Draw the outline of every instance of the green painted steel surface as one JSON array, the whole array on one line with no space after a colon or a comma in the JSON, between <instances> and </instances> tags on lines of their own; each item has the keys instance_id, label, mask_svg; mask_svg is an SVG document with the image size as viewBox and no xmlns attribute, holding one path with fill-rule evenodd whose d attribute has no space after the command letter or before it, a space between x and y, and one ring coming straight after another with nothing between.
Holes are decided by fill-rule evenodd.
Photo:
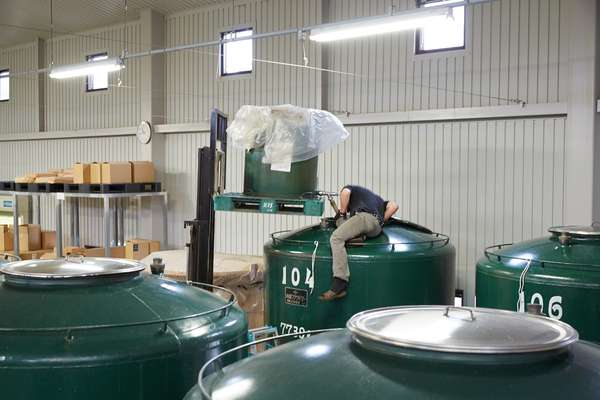
<instances>
[{"instance_id":1,"label":"green painted steel surface","mask_svg":"<svg viewBox=\"0 0 600 400\"><path fill-rule=\"evenodd\" d=\"M321 198L267 198L254 196L250 196L239 193L225 193L220 195L214 196L214 207L215 211L256 212L270 214L282 214L314 216L321 216L324 211L324 200Z\"/></svg>"},{"instance_id":2,"label":"green painted steel surface","mask_svg":"<svg viewBox=\"0 0 600 400\"><path fill-rule=\"evenodd\" d=\"M573 238L568 244L562 245L555 234L551 236L527 241L521 243L487 249L485 256L478 261L476 271L476 302L478 307L495 308L517 311L519 279L529 260L533 260L525 277L525 303L541 303L544 314L568 323L577 329L582 339L600 343L600 239L581 239Z\"/></svg>"},{"instance_id":3,"label":"green painted steel surface","mask_svg":"<svg viewBox=\"0 0 600 400\"><path fill-rule=\"evenodd\" d=\"M15 400L64 399L70 400L119 399L181 399L196 381L199 369L205 361L216 354L246 341L247 321L240 307L231 307L226 316L222 311L191 318L187 317L224 306L227 302L216 295L189 285L147 275L142 275L125 280L101 278L69 285L58 284L26 286L13 285L0 276L0 303L2 317L0 321L0 386L3 398ZM243 354L236 354L227 361L233 361L240 358Z\"/></svg>"},{"instance_id":4,"label":"green painted steel surface","mask_svg":"<svg viewBox=\"0 0 600 400\"><path fill-rule=\"evenodd\" d=\"M377 237L366 241L363 246L347 247L351 274L348 295L344 298L331 302L322 302L317 297L329 288L332 278L332 261L329 241L335 226L330 219L325 226L315 225L282 235L274 234L274 240L265 245L264 252L266 275L266 317L267 323L278 328L279 333L292 333L307 330L342 327L351 316L360 311L380 307L397 305L438 304L452 304L455 290L455 250L446 237L423 232L400 222L393 220L384 226L383 233ZM314 287L311 292L309 284L313 271L313 252L315 256L314 269Z\"/></svg>"},{"instance_id":5,"label":"green painted steel surface","mask_svg":"<svg viewBox=\"0 0 600 400\"><path fill-rule=\"evenodd\" d=\"M277 197L285 197L289 198L298 197L305 193L317 190L317 173L318 157L304 161L292 163L290 172L271 171L271 164L263 164L262 159L264 155L264 148L245 151L245 158L244 183L244 194L254 196Z\"/></svg>"},{"instance_id":6,"label":"green painted steel surface","mask_svg":"<svg viewBox=\"0 0 600 400\"><path fill-rule=\"evenodd\" d=\"M527 399L562 400L572 398L587 400L600 398L600 346L580 341L563 350L533 354L477 355L448 354L418 350L384 354L366 349L353 342L349 333L344 331L325 333L287 344L246 359L224 368L224 374L208 376L203 382L214 400L281 400L330 400L334 399L355 400L402 400ZM185 400L205 400L197 386L186 395Z\"/></svg>"}]
</instances>

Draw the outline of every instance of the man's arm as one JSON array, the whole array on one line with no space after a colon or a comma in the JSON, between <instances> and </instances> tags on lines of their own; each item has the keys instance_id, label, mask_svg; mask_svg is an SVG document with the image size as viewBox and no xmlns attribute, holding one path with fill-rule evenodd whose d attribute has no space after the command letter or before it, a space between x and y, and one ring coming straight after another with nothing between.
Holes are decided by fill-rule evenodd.
<instances>
[{"instance_id":1,"label":"man's arm","mask_svg":"<svg viewBox=\"0 0 600 400\"><path fill-rule=\"evenodd\" d=\"M395 202L389 201L387 204L384 215L384 222L386 222L398 211L399 207Z\"/></svg>"},{"instance_id":2,"label":"man's arm","mask_svg":"<svg viewBox=\"0 0 600 400\"><path fill-rule=\"evenodd\" d=\"M340 205L339 210L341 214L346 214L348 209L348 206L350 201L351 191L348 187L344 187L340 193Z\"/></svg>"}]
</instances>

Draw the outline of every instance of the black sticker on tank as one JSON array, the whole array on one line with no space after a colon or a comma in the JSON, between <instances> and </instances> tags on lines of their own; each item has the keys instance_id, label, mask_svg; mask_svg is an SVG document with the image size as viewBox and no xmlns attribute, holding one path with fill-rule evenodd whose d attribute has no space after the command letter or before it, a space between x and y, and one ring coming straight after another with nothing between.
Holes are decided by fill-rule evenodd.
<instances>
[{"instance_id":1,"label":"black sticker on tank","mask_svg":"<svg viewBox=\"0 0 600 400\"><path fill-rule=\"evenodd\" d=\"M291 305L307 307L308 296L308 292L307 290L285 287L285 303Z\"/></svg>"}]
</instances>

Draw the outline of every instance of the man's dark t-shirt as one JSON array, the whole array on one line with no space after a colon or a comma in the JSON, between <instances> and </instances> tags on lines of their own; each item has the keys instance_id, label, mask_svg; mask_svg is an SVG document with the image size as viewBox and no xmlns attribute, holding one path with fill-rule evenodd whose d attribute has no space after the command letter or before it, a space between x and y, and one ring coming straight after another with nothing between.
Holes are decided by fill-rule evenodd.
<instances>
[{"instance_id":1,"label":"man's dark t-shirt","mask_svg":"<svg viewBox=\"0 0 600 400\"><path fill-rule=\"evenodd\" d=\"M381 224L383 224L386 205L386 202L379 196L373 192L361 186L348 185L343 188L351 191L349 204L348 207L348 212L350 216L352 216L360 212L364 212L372 214L376 216Z\"/></svg>"}]
</instances>

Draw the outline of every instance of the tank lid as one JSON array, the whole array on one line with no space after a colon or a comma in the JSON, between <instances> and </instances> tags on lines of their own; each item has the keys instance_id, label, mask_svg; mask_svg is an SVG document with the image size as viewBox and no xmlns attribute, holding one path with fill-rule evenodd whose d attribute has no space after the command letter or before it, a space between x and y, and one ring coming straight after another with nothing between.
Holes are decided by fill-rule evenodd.
<instances>
[{"instance_id":1,"label":"tank lid","mask_svg":"<svg viewBox=\"0 0 600 400\"><path fill-rule=\"evenodd\" d=\"M564 235L580 237L587 238L600 238L600 226L596 225L588 226L581 226L572 225L568 226L557 226L551 227L547 230L551 233L559 235Z\"/></svg>"},{"instance_id":2,"label":"tank lid","mask_svg":"<svg viewBox=\"0 0 600 400\"><path fill-rule=\"evenodd\" d=\"M103 258L89 258L81 256L69 256L62 259L35 260L19 261L6 264L0 268L0 272L6 275L7 281L12 278L19 279L54 280L61 279L86 278L116 276L120 276L130 274L136 274L145 269L145 265L135 261L121 259Z\"/></svg>"},{"instance_id":3,"label":"tank lid","mask_svg":"<svg viewBox=\"0 0 600 400\"><path fill-rule=\"evenodd\" d=\"M578 340L578 332L568 324L545 317L507 311L478 308L435 306L423 306L421 307L394 307L371 310L357 314L348 321L347 328L351 331L354 341L367 348L385 349L391 347L395 348L399 347L440 352L482 354L528 353L555 350L563 348Z\"/></svg>"}]
</instances>

